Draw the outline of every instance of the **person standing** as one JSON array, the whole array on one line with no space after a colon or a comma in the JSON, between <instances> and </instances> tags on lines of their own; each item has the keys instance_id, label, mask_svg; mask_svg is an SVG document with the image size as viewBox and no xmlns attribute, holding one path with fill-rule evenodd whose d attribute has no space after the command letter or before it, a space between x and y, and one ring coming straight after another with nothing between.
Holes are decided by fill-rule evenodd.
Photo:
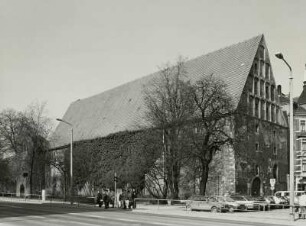
<instances>
[{"instance_id":1,"label":"person standing","mask_svg":"<svg viewBox=\"0 0 306 226\"><path fill-rule=\"evenodd\" d=\"M101 209L102 203L102 193L101 195L100 191L98 191L97 196L97 203Z\"/></svg>"},{"instance_id":2,"label":"person standing","mask_svg":"<svg viewBox=\"0 0 306 226\"><path fill-rule=\"evenodd\" d=\"M306 190L299 198L300 213L299 214L301 218L302 216L305 220L306 214Z\"/></svg>"},{"instance_id":3,"label":"person standing","mask_svg":"<svg viewBox=\"0 0 306 226\"><path fill-rule=\"evenodd\" d=\"M132 193L132 197L133 209L137 208L136 207L136 203L135 199L136 197L136 193L134 189Z\"/></svg>"}]
</instances>

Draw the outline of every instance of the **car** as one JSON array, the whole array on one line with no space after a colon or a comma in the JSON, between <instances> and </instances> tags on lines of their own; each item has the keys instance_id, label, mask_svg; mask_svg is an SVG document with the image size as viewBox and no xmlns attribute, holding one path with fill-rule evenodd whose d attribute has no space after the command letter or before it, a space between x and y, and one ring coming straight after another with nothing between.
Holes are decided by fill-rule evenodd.
<instances>
[{"instance_id":1,"label":"car","mask_svg":"<svg viewBox=\"0 0 306 226\"><path fill-rule=\"evenodd\" d=\"M223 202L224 203L228 206L229 212L239 211L243 211L247 209L245 205L240 203L238 203L234 200L231 198L227 196L215 196L215 197L219 202Z\"/></svg>"},{"instance_id":2,"label":"car","mask_svg":"<svg viewBox=\"0 0 306 226\"><path fill-rule=\"evenodd\" d=\"M263 196L259 196L257 197L253 197L254 202L259 205L259 209L262 210L268 210L268 209L270 206L271 201L265 197Z\"/></svg>"},{"instance_id":3,"label":"car","mask_svg":"<svg viewBox=\"0 0 306 226\"><path fill-rule=\"evenodd\" d=\"M222 212L229 211L229 206L222 202L219 202L216 198L197 195L198 196L191 196L189 199L186 203L186 208L192 211L195 210L204 210L214 212Z\"/></svg>"},{"instance_id":4,"label":"car","mask_svg":"<svg viewBox=\"0 0 306 226\"><path fill-rule=\"evenodd\" d=\"M251 197L242 195L230 195L229 197L233 199L233 200L239 204L244 204L246 206L246 210L258 210L260 207L260 205L256 203L255 202Z\"/></svg>"}]
</instances>

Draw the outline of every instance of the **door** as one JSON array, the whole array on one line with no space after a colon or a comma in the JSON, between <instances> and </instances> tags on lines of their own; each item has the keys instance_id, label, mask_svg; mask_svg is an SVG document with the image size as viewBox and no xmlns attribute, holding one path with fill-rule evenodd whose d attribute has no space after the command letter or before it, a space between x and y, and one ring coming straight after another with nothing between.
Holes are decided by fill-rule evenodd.
<instances>
[{"instance_id":1,"label":"door","mask_svg":"<svg viewBox=\"0 0 306 226\"><path fill-rule=\"evenodd\" d=\"M260 194L260 190L261 182L259 178L257 177L253 180L252 184L251 195L254 196L259 196Z\"/></svg>"},{"instance_id":2,"label":"door","mask_svg":"<svg viewBox=\"0 0 306 226\"><path fill-rule=\"evenodd\" d=\"M24 195L25 189L23 184L21 184L20 187L20 197L24 197Z\"/></svg>"}]
</instances>

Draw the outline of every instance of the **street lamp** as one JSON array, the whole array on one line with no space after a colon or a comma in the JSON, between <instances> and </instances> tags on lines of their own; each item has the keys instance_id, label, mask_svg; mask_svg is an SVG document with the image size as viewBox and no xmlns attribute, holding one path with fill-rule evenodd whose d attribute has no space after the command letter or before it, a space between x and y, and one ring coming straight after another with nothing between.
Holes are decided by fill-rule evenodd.
<instances>
[{"instance_id":1,"label":"street lamp","mask_svg":"<svg viewBox=\"0 0 306 226\"><path fill-rule=\"evenodd\" d=\"M71 206L73 203L73 125L70 123L64 120L57 118L56 120L64 123L70 126L71 128L71 137L70 154L70 193L71 197L70 198L71 202Z\"/></svg>"},{"instance_id":2,"label":"street lamp","mask_svg":"<svg viewBox=\"0 0 306 226\"><path fill-rule=\"evenodd\" d=\"M289 129L290 135L290 141L289 139L290 147L290 183L289 181L290 187L290 204L292 212L293 214L294 196L294 160L293 141L293 114L294 116L293 109L293 84L292 80L293 80L292 72L292 68L284 58L282 53L278 53L274 55L279 59L283 60L288 67L290 71L289 80L289 104L290 104L289 108L290 122L289 120L290 126L290 131Z\"/></svg>"}]
</instances>

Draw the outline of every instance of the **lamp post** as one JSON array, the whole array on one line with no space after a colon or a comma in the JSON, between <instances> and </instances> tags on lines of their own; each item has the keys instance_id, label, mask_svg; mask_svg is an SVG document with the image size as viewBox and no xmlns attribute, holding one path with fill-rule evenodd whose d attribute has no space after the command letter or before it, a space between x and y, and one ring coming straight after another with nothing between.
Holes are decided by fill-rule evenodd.
<instances>
[{"instance_id":1,"label":"lamp post","mask_svg":"<svg viewBox=\"0 0 306 226\"><path fill-rule=\"evenodd\" d=\"M290 134L290 138L289 142L290 146L290 174L289 180L290 187L289 185L290 191L290 204L292 212L293 214L294 196L294 159L293 140L293 115L294 117L293 108L293 84L292 80L293 80L292 72L292 68L284 58L282 53L278 53L274 55L279 59L283 60L288 67L290 71L289 80L289 104L290 104L289 108L290 122L289 120L290 127L290 131L289 129Z\"/></svg>"},{"instance_id":2,"label":"lamp post","mask_svg":"<svg viewBox=\"0 0 306 226\"><path fill-rule=\"evenodd\" d=\"M73 203L73 125L70 123L64 120L57 118L56 120L64 123L70 126L71 128L71 136L70 153L70 194L71 198L70 196L71 206Z\"/></svg>"}]
</instances>

